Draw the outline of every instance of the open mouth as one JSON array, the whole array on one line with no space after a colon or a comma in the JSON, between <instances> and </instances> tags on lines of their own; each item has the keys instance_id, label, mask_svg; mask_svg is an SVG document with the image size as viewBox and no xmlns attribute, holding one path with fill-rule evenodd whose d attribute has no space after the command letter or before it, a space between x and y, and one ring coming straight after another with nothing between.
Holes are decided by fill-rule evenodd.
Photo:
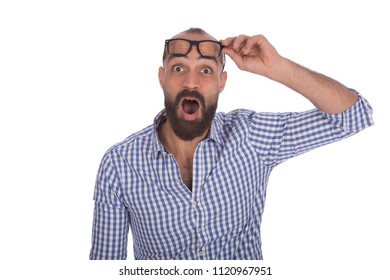
<instances>
[{"instance_id":1,"label":"open mouth","mask_svg":"<svg viewBox=\"0 0 390 280\"><path fill-rule=\"evenodd\" d=\"M189 115L195 114L198 110L200 106L198 101L196 99L190 98L184 98L182 102L182 108L184 112L185 113Z\"/></svg>"}]
</instances>

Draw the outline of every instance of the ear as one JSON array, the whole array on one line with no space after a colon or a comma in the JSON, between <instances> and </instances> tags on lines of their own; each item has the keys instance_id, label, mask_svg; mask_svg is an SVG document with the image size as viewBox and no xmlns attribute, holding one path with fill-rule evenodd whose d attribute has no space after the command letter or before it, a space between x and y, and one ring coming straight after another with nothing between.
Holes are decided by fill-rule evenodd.
<instances>
[{"instance_id":1,"label":"ear","mask_svg":"<svg viewBox=\"0 0 390 280\"><path fill-rule=\"evenodd\" d=\"M163 81L165 73L165 69L164 68L160 66L159 68L158 75L160 86L163 87Z\"/></svg>"},{"instance_id":2,"label":"ear","mask_svg":"<svg viewBox=\"0 0 390 280\"><path fill-rule=\"evenodd\" d=\"M219 93L221 93L224 89L227 79L227 72L225 71L221 73L220 78Z\"/></svg>"}]
</instances>

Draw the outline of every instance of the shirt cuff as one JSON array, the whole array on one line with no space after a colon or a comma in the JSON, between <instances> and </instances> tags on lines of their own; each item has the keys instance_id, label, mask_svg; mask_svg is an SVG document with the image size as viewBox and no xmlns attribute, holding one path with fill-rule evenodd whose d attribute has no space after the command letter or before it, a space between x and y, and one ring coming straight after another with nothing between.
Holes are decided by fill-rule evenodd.
<instances>
[{"instance_id":1,"label":"shirt cuff","mask_svg":"<svg viewBox=\"0 0 390 280\"><path fill-rule=\"evenodd\" d=\"M352 107L345 111L340 113L335 114L331 114L323 112L326 118L330 120L332 124L338 127L344 131L353 134L358 132L374 124L373 118L372 116L373 112L372 108L366 99L360 95L356 90L350 89L358 95L358 100Z\"/></svg>"}]
</instances>

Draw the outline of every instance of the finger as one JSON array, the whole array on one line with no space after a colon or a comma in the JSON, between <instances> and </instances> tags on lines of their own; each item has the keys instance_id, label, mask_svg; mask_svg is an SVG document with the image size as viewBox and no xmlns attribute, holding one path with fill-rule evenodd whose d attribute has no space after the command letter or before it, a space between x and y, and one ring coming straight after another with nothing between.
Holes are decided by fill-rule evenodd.
<instances>
[{"instance_id":1,"label":"finger","mask_svg":"<svg viewBox=\"0 0 390 280\"><path fill-rule=\"evenodd\" d=\"M232 47L237 53L241 53L242 48L246 45L247 39L248 41L249 36L245 35L239 35L234 41Z\"/></svg>"},{"instance_id":2,"label":"finger","mask_svg":"<svg viewBox=\"0 0 390 280\"><path fill-rule=\"evenodd\" d=\"M221 40L222 45L228 48L234 49L237 53L240 53L242 47L244 46L247 39L248 38L250 38L246 35L240 35L236 37L229 37L224 40Z\"/></svg>"},{"instance_id":3,"label":"finger","mask_svg":"<svg viewBox=\"0 0 390 280\"><path fill-rule=\"evenodd\" d=\"M220 40L221 44L225 47L231 47L232 45L232 44L237 37L229 37L223 40Z\"/></svg>"},{"instance_id":4,"label":"finger","mask_svg":"<svg viewBox=\"0 0 390 280\"><path fill-rule=\"evenodd\" d=\"M248 53L253 49L257 49L259 47L258 40L258 36L252 36L246 40L246 43L244 47L243 45L243 51L246 55Z\"/></svg>"},{"instance_id":5,"label":"finger","mask_svg":"<svg viewBox=\"0 0 390 280\"><path fill-rule=\"evenodd\" d=\"M243 55L247 55L248 54L253 50L258 50L261 46L264 41L265 41L265 37L262 35L257 35L250 37L246 40L246 44L243 46L241 51Z\"/></svg>"},{"instance_id":6,"label":"finger","mask_svg":"<svg viewBox=\"0 0 390 280\"><path fill-rule=\"evenodd\" d=\"M233 49L233 48L226 47L222 49L222 52L229 56L235 63L239 69L242 69L243 65L243 60L242 56Z\"/></svg>"}]
</instances>

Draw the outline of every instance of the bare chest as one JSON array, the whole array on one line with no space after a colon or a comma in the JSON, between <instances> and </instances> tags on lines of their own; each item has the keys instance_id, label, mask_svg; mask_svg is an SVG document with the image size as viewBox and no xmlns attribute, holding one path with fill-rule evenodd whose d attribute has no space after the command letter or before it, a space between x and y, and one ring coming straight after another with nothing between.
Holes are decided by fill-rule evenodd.
<instances>
[{"instance_id":1,"label":"bare chest","mask_svg":"<svg viewBox=\"0 0 390 280\"><path fill-rule=\"evenodd\" d=\"M185 159L187 160L178 161L178 163L181 175L182 180L184 184L188 187L191 192L192 189L192 184L193 178L192 180L193 172L193 164L192 159Z\"/></svg>"}]
</instances>

